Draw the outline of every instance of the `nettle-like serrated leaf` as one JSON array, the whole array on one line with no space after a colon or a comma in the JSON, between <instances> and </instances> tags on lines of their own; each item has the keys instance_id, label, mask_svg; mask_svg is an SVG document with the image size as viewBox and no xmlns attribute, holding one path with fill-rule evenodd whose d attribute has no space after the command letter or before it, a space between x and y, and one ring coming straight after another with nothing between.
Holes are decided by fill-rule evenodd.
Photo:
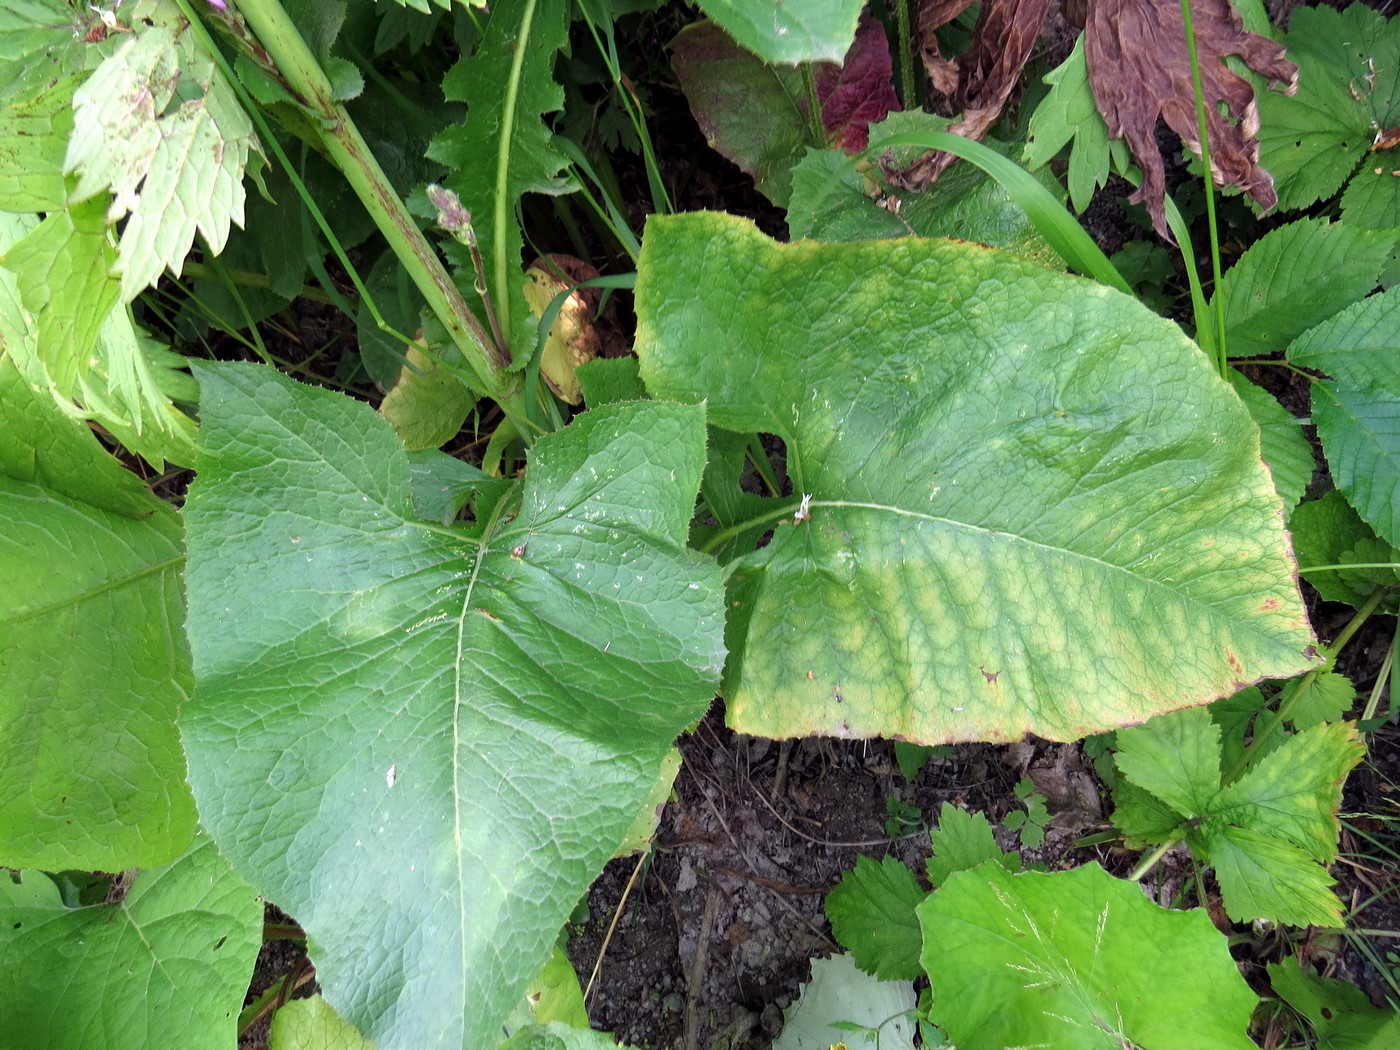
<instances>
[{"instance_id":1,"label":"nettle-like serrated leaf","mask_svg":"<svg viewBox=\"0 0 1400 1050\"><path fill-rule=\"evenodd\" d=\"M36 389L8 355L0 355L0 567L7 584L0 592L0 630L5 638L5 658L0 661L0 738L6 741L7 759L0 767L0 865L114 871L166 862L186 848L194 831L195 815L174 720L192 682L183 626L181 531L175 515L101 449L87 427L63 416L45 388Z\"/></svg>"},{"instance_id":2,"label":"nettle-like serrated leaf","mask_svg":"<svg viewBox=\"0 0 1400 1050\"><path fill-rule=\"evenodd\" d=\"M5 973L6 993L0 1000L0 1027L6 1045L54 1050L147 1050L155 1046L177 1046L194 1050L223 1050L235 1043L238 1016L262 940L263 906L249 886L230 869L207 836L200 836L188 852L166 866L138 873L122 898L113 903L71 909L65 906L55 882L38 870L23 871L17 881L0 872L0 972Z\"/></svg>"},{"instance_id":3,"label":"nettle-like serrated leaf","mask_svg":"<svg viewBox=\"0 0 1400 1050\"><path fill-rule=\"evenodd\" d=\"M1319 220L1299 220L1267 234L1248 249L1224 275L1220 292L1211 302L1220 302L1225 314L1227 345L1232 358L1280 352L1296 337L1373 291L1400 235L1400 231L1376 231Z\"/></svg>"},{"instance_id":4,"label":"nettle-like serrated leaf","mask_svg":"<svg viewBox=\"0 0 1400 1050\"><path fill-rule=\"evenodd\" d=\"M1282 406L1274 396L1232 368L1229 373L1230 382L1260 429L1261 451L1284 505L1285 514L1290 513L1303 497L1316 469L1312 448L1303 431L1301 422Z\"/></svg>"},{"instance_id":5,"label":"nettle-like serrated leaf","mask_svg":"<svg viewBox=\"0 0 1400 1050\"><path fill-rule=\"evenodd\" d=\"M1363 758L1364 750L1353 724L1334 722L1314 726L1288 738L1283 744L1260 760L1257 766L1235 782L1222 789L1210 805L1210 812L1227 823L1277 837L1305 850L1310 857L1326 865L1336 859L1342 784L1348 772Z\"/></svg>"},{"instance_id":6,"label":"nettle-like serrated leaf","mask_svg":"<svg viewBox=\"0 0 1400 1050\"><path fill-rule=\"evenodd\" d=\"M53 79L31 97L8 100L0 110L0 207L7 211L38 212L64 208L67 201L67 184L64 172L64 162L68 139L73 126L72 99L81 78L75 75Z\"/></svg>"},{"instance_id":7,"label":"nettle-like serrated leaf","mask_svg":"<svg viewBox=\"0 0 1400 1050\"><path fill-rule=\"evenodd\" d=\"M1301 730L1326 723L1340 721L1352 707L1357 699L1357 692L1351 680L1344 675L1333 671L1324 671L1317 675L1297 697L1291 709L1289 720L1297 730Z\"/></svg>"},{"instance_id":8,"label":"nettle-like serrated leaf","mask_svg":"<svg viewBox=\"0 0 1400 1050\"><path fill-rule=\"evenodd\" d=\"M855 866L827 896L826 911L836 940L848 950L859 969L884 980L914 980L922 975L919 959L922 943L915 909L927 894L919 885L913 873L895 858L887 856L878 862L866 856L859 856Z\"/></svg>"},{"instance_id":9,"label":"nettle-like serrated leaf","mask_svg":"<svg viewBox=\"0 0 1400 1050\"><path fill-rule=\"evenodd\" d=\"M953 872L972 869L988 860L996 860L1012 871L1020 871L1022 857L1017 853L1004 853L997 844L990 824L982 813L970 813L946 802L941 807L937 827L930 831L932 854L925 865L933 889L942 886Z\"/></svg>"},{"instance_id":10,"label":"nettle-like serrated leaf","mask_svg":"<svg viewBox=\"0 0 1400 1050\"><path fill-rule=\"evenodd\" d=\"M1299 209L1337 193L1379 134L1400 124L1400 25L1364 5L1353 5L1343 12L1323 6L1296 10L1283 40L1289 59L1299 67L1297 92L1292 98L1271 91L1259 94L1261 166L1273 175L1281 209ZM1369 163L1363 171L1382 165L1384 172L1400 167L1384 154L1378 165ZM1392 201L1400 188L1389 188Z\"/></svg>"},{"instance_id":11,"label":"nettle-like serrated leaf","mask_svg":"<svg viewBox=\"0 0 1400 1050\"><path fill-rule=\"evenodd\" d=\"M473 534L416 519L408 458L387 423L366 406L255 366L200 368L203 454L187 507L189 622L198 686L181 723L201 816L235 866L307 929L324 994L380 1049L485 1046L552 949L559 927L633 822L677 733L705 712L722 664L722 595L717 566L682 547L705 459L703 409L647 402L597 408L535 444L518 514L501 501Z\"/></svg>"},{"instance_id":12,"label":"nettle-like serrated leaf","mask_svg":"<svg viewBox=\"0 0 1400 1050\"><path fill-rule=\"evenodd\" d=\"M1226 913L1237 923L1263 917L1292 926L1341 926L1341 904L1331 888L1333 881L1326 870L1312 860L1303 849L1267 835L1215 821L1207 821L1200 832L1191 836L1210 857L1220 888Z\"/></svg>"},{"instance_id":13,"label":"nettle-like serrated leaf","mask_svg":"<svg viewBox=\"0 0 1400 1050\"><path fill-rule=\"evenodd\" d=\"M972 871L955 874L917 909L924 933L923 963L933 984L932 1018L962 1050L992 1050L1031 1045L1048 1050L1117 1050L1130 1045L1156 1050L1253 1050L1246 1030L1257 999L1242 978L1222 938L1203 910L1171 911L1146 899L1138 883L1114 879L1095 863L1065 872L1012 874L991 861ZM1182 1003L1191 1003L1190 1024L1182 1024ZM1150 945L1152 965L1143 966L1143 953Z\"/></svg>"},{"instance_id":14,"label":"nettle-like serrated leaf","mask_svg":"<svg viewBox=\"0 0 1400 1050\"><path fill-rule=\"evenodd\" d=\"M1325 372L1330 378L1315 383L1313 391L1313 418L1336 483L1368 523L1389 543L1400 547L1400 332L1400 288L1395 288L1354 304L1297 338L1286 350L1291 363Z\"/></svg>"},{"instance_id":15,"label":"nettle-like serrated leaf","mask_svg":"<svg viewBox=\"0 0 1400 1050\"><path fill-rule=\"evenodd\" d=\"M858 19L864 5L863 0L818 0L799 4L785 3L781 0L698 0L700 9L740 44L769 64L795 65L805 62L841 61L855 37Z\"/></svg>"},{"instance_id":16,"label":"nettle-like serrated leaf","mask_svg":"<svg viewBox=\"0 0 1400 1050\"><path fill-rule=\"evenodd\" d=\"M1219 789L1220 775L1221 732L1207 709L1196 707L1161 716L1146 725L1119 731L1116 736L1117 752L1114 763L1126 778L1170 805L1185 819L1206 814Z\"/></svg>"},{"instance_id":17,"label":"nettle-like serrated leaf","mask_svg":"<svg viewBox=\"0 0 1400 1050\"><path fill-rule=\"evenodd\" d=\"M110 190L109 223L128 217L119 244L123 301L128 301L157 280L166 268L178 274L198 232L215 255L225 246L231 223L243 224L245 193L242 180L251 152L259 150L250 120L208 55L203 54L190 36L157 24L130 38L102 63L74 95L74 128L64 168L79 177L70 200L81 201Z\"/></svg>"},{"instance_id":18,"label":"nettle-like serrated leaf","mask_svg":"<svg viewBox=\"0 0 1400 1050\"><path fill-rule=\"evenodd\" d=\"M120 299L120 281L111 274L117 252L108 239L104 201L96 198L53 212L0 256L0 263L13 272L24 308L35 316L38 352L59 395L71 399L77 394L79 378L89 370L93 346L103 325Z\"/></svg>"},{"instance_id":19,"label":"nettle-like serrated leaf","mask_svg":"<svg viewBox=\"0 0 1400 1050\"><path fill-rule=\"evenodd\" d=\"M61 212L41 224L36 216L0 212L0 253L18 271L21 261L40 269L40 274L24 273L31 303L42 311L39 318L21 307L20 274L0 266L0 340L31 384L45 392L74 420L95 420L130 450L159 467L167 460L186 464L192 461L194 422L172 403L173 398L192 401L198 396L188 375L178 370L185 360L140 335L127 310L115 309L98 319L105 283L91 280L92 270L72 272L66 266L100 263L101 258L84 257L85 251L105 256L95 237L84 234L65 235L71 220ZM96 341L84 347L75 343L75 328L89 325L97 319ZM51 244L51 238L27 239L44 227L61 243ZM57 298L42 269L49 269L57 286ZM86 203L73 210L81 222Z\"/></svg>"},{"instance_id":20,"label":"nettle-like serrated leaf","mask_svg":"<svg viewBox=\"0 0 1400 1050\"><path fill-rule=\"evenodd\" d=\"M1377 537L1371 527L1363 521L1340 491L1332 490L1319 499L1302 503L1294 512L1289 521L1302 574L1325 600L1341 602L1360 607L1380 588L1400 589L1400 570L1381 568L1334 570L1315 567L1357 563L1369 565L1392 563L1400 564L1400 551ZM1394 612L1400 599L1393 594L1382 602L1381 609Z\"/></svg>"},{"instance_id":21,"label":"nettle-like serrated leaf","mask_svg":"<svg viewBox=\"0 0 1400 1050\"><path fill-rule=\"evenodd\" d=\"M725 701L734 728L761 735L895 736L922 743L1043 736L1065 740L1213 698L1265 676L1290 675L1308 666L1310 635L1292 577L1277 497L1258 457L1257 429L1190 340L1127 296L973 245L912 239L858 244L775 244L742 219L702 213L650 219L637 281L641 375L654 396L707 403L710 421L728 430L770 433L783 440L795 492L782 519L770 511L771 543L731 563Z\"/></svg>"},{"instance_id":22,"label":"nettle-like serrated leaf","mask_svg":"<svg viewBox=\"0 0 1400 1050\"><path fill-rule=\"evenodd\" d=\"M562 0L539 0L535 3L507 4L496 7L475 54L461 58L444 79L443 92L448 100L465 102L469 108L465 125L447 128L434 139L427 155L451 169L443 183L455 192L474 220L487 278L509 345L521 353L533 343L533 326L523 292L526 279L521 265L522 235L515 218L515 207L525 193L560 194L574 187L561 173L569 162L553 145L553 133L542 117L563 108L563 90L552 78L556 54L568 44L568 4Z\"/></svg>"},{"instance_id":23,"label":"nettle-like serrated leaf","mask_svg":"<svg viewBox=\"0 0 1400 1050\"><path fill-rule=\"evenodd\" d=\"M3 0L0 4L0 95L8 103L32 96L59 78L82 71L100 46L84 40L92 25L100 24L100 13L95 9L70 4L62 0Z\"/></svg>"},{"instance_id":24,"label":"nettle-like serrated leaf","mask_svg":"<svg viewBox=\"0 0 1400 1050\"><path fill-rule=\"evenodd\" d=\"M1178 833L1183 818L1181 813L1145 789L1139 787L1125 778L1120 778L1113 790L1114 808L1112 822L1130 842L1157 844L1167 841Z\"/></svg>"}]
</instances>

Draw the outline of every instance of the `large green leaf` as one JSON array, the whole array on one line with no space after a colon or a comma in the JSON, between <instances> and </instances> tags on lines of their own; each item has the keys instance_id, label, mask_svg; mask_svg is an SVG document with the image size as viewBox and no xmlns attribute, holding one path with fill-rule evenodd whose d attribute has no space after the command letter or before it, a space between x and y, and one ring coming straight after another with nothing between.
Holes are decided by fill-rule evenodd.
<instances>
[{"instance_id":1,"label":"large green leaf","mask_svg":"<svg viewBox=\"0 0 1400 1050\"><path fill-rule=\"evenodd\" d=\"M734 727L757 734L887 735L925 742L1018 738L1028 731L1062 740L1216 697L1262 677L1291 675L1308 666L1311 638L1296 589L1277 497L1260 462L1257 428L1199 350L1174 327L1124 295L974 245L913 239L861 244L775 244L743 221L707 213L650 220L637 285L641 374L655 397L707 402L710 421L726 429L772 433L784 441L795 492L782 511L768 513L769 545L730 563L730 656L724 691Z\"/></svg>"},{"instance_id":2,"label":"large green leaf","mask_svg":"<svg viewBox=\"0 0 1400 1050\"><path fill-rule=\"evenodd\" d=\"M841 61L855 37L858 18L864 6L863 0L806 0L798 4L779 0L699 0L700 8L742 45L767 63L794 65L802 62Z\"/></svg>"},{"instance_id":3,"label":"large green leaf","mask_svg":"<svg viewBox=\"0 0 1400 1050\"><path fill-rule=\"evenodd\" d=\"M17 881L0 871L0 969L6 990L0 999L0 1045L51 1050L149 1050L154 1047L180 1047L184 1050L224 1050L235 1045L238 1015L262 940L263 907L251 888L231 870L206 835L199 838L189 852L166 866L138 874L118 901L74 909L66 907L54 882L40 871L22 871Z\"/></svg>"},{"instance_id":4,"label":"large green leaf","mask_svg":"<svg viewBox=\"0 0 1400 1050\"><path fill-rule=\"evenodd\" d=\"M628 830L675 735L704 712L720 673L722 601L717 567L682 547L704 463L704 417L699 408L647 402L599 408L535 445L516 516L504 499L474 534L415 519L408 457L388 425L367 406L252 365L201 368L204 453L188 502L190 631L198 685L182 725L201 816L235 866L306 928L324 993L379 1049L486 1045L551 950L559 927Z\"/></svg>"},{"instance_id":5,"label":"large green leaf","mask_svg":"<svg viewBox=\"0 0 1400 1050\"><path fill-rule=\"evenodd\" d=\"M87 427L62 415L55 400L24 377L8 354L0 356L0 572L0 629L6 644L0 664L0 735L7 757L0 765L0 865L113 870L164 863L186 848L194 831L195 815L174 720L192 682L183 625L181 529L175 515L100 447Z\"/></svg>"},{"instance_id":6,"label":"large green leaf","mask_svg":"<svg viewBox=\"0 0 1400 1050\"><path fill-rule=\"evenodd\" d=\"M67 186L63 168L69 134L73 124L71 102L80 78L70 76L51 80L31 97L11 100L0 111L0 206L12 211L44 211L61 208L66 204ZM0 13L0 25L5 17Z\"/></svg>"},{"instance_id":7,"label":"large green leaf","mask_svg":"<svg viewBox=\"0 0 1400 1050\"><path fill-rule=\"evenodd\" d=\"M1400 319L1400 287L1357 303L1302 335L1287 348L1290 362L1324 372L1330 377L1313 385L1313 415L1335 482L1368 523L1389 543L1400 547L1400 337L1396 326Z\"/></svg>"},{"instance_id":8,"label":"large green leaf","mask_svg":"<svg viewBox=\"0 0 1400 1050\"><path fill-rule=\"evenodd\" d=\"M932 1018L962 1050L1000 1050L1029 1045L1046 1050L1117 1050L1129 1046L1152 1050L1254 1050L1246 1032L1257 999L1241 976L1223 939L1203 910L1169 912L1150 901L1136 883L1114 879L1095 863L1065 872L1012 874L990 860L974 870L956 873L917 909L923 928L923 960L935 993ZM1182 1004L1190 1004L1189 1020L1183 1018Z\"/></svg>"}]
</instances>

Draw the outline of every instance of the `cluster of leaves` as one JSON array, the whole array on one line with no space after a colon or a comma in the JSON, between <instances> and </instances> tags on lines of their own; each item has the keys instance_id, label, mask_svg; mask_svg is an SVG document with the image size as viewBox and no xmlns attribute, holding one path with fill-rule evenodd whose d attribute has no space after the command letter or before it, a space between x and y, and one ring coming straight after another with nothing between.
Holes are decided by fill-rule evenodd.
<instances>
[{"instance_id":1,"label":"cluster of leaves","mask_svg":"<svg viewBox=\"0 0 1400 1050\"><path fill-rule=\"evenodd\" d=\"M1121 292L1063 273L1064 237L1032 223L1007 187L967 168L911 195L848 151L918 157L917 139L949 123L898 103L884 29L853 0L815 7L718 0L675 43L676 70L714 143L740 159L805 240L781 245L729 214L652 215L639 242L596 157L554 136L573 7L562 0L496 5L245 0L235 5L139 0L114 11L56 0L0 0L1 124L16 144L0 153L0 565L12 583L0 601L8 648L0 670L0 865L0 968L24 989L0 1007L11 1038L31 1046L227 1046L262 932L259 897L292 913L306 932L326 1003L279 1016L276 1045L472 1046L606 1045L520 998L554 973L557 930L609 856L635 842L675 773L672 743L719 692L735 729L774 736L896 737L913 744L1087 736L1169 713L1201 761L1161 770L1161 728L1124 733L1122 827L1147 842L1181 836L1216 869L1233 915L1259 914L1267 879L1291 887L1282 921L1335 921L1319 864L1335 856L1337 790L1360 748L1346 725L1305 723L1238 777L1210 749L1228 737L1199 707L1250 683L1318 670L1280 510L1318 519L1315 566L1387 560L1399 544L1390 292L1375 296L1400 233L1346 215L1285 226L1244 254L1214 294L1231 346L1321 371L1313 412L1342 497L1299 505L1312 464L1298 424L1262 390L1226 383L1186 333ZM904 881L900 977L938 970L933 1018L964 1046L1009 1044L1050 984L1067 1041L1085 1026L1148 1046L1164 1020L1159 996L1103 986L1083 960L1125 957L1143 927L1175 948L1151 981L1221 1005L1194 1040L1238 1044L1254 1001L1203 915L1164 911L1099 869L1019 874L982 828L944 812L927 894ZM524 199L579 191L636 266L636 358L582 364L553 321L572 287L543 303L522 261ZM337 378L366 374L387 391L381 410L259 363L190 363L149 334L199 331L193 305L222 298L250 326L300 294L309 273L356 318L361 350ZM194 465L183 507L160 501L98 441L90 424L154 466ZM579 4L581 20L631 115L639 110L616 58L622 0ZM486 397L500 410L480 468L438 451ZM1353 599L1394 583L1393 569L1317 569ZM790 491L741 487L750 465L777 481L759 437L781 440ZM192 278L175 315L138 296L165 272ZM324 274L329 251L355 276L356 304ZM740 134L745 91L774 121ZM1280 792L1281 768L1315 762L1296 793ZM1024 939L1014 974L986 945ZM1023 842L1044 824L1032 794L1019 821ZM1029 184L1048 200L1060 187L1048 168ZM1064 76L1051 104L1082 107ZM77 871L127 872L90 885Z\"/></svg>"}]
</instances>

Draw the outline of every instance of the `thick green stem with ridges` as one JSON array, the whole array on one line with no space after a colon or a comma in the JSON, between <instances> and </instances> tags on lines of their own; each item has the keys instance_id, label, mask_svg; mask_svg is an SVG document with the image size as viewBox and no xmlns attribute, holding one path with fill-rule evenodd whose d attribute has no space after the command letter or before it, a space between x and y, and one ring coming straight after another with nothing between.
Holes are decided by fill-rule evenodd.
<instances>
[{"instance_id":1,"label":"thick green stem with ridges","mask_svg":"<svg viewBox=\"0 0 1400 1050\"><path fill-rule=\"evenodd\" d=\"M301 102L321 117L321 137L324 148L356 193L407 272L475 375L478 392L496 401L510 415L525 419L524 405L519 403L518 382L505 371L508 364L477 320L433 248L418 227L344 108L334 101L332 88L318 61L277 0L239 0L238 9Z\"/></svg>"}]
</instances>

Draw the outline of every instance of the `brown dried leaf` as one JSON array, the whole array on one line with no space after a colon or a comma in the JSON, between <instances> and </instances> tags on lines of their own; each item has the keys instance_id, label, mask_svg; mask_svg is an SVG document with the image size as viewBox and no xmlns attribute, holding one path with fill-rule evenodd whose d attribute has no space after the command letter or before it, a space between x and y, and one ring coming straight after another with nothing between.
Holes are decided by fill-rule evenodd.
<instances>
[{"instance_id":1,"label":"brown dried leaf","mask_svg":"<svg viewBox=\"0 0 1400 1050\"><path fill-rule=\"evenodd\" d=\"M962 114L960 121L947 129L951 133L979 141L999 117L1016 87L1053 0L984 0L969 50L957 60L956 84L950 95L952 106ZM954 84L945 60L928 54L933 29L954 17L962 10L961 0L935 0L921 12L919 22L924 41L924 61L936 88ZM956 158L948 153L932 152L902 171L886 171L891 183L914 192L929 186Z\"/></svg>"},{"instance_id":2,"label":"brown dried leaf","mask_svg":"<svg viewBox=\"0 0 1400 1050\"><path fill-rule=\"evenodd\" d=\"M1124 138L1144 172L1143 184L1128 200L1144 203L1160 236L1171 241L1164 214L1165 167L1154 133L1159 114L1198 156L1200 148L1190 61L1179 0L1089 0L1085 33L1088 79L1111 136ZM1226 55L1239 55L1250 69L1285 84L1290 95L1296 86L1297 67L1286 60L1283 47L1268 39L1245 31L1227 0L1192 0L1191 9L1205 98L1213 177L1217 184L1238 186L1267 210L1277 203L1272 177L1259 167L1258 116L1251 84L1224 67ZM1218 103L1224 103L1229 117L1219 112Z\"/></svg>"}]
</instances>

